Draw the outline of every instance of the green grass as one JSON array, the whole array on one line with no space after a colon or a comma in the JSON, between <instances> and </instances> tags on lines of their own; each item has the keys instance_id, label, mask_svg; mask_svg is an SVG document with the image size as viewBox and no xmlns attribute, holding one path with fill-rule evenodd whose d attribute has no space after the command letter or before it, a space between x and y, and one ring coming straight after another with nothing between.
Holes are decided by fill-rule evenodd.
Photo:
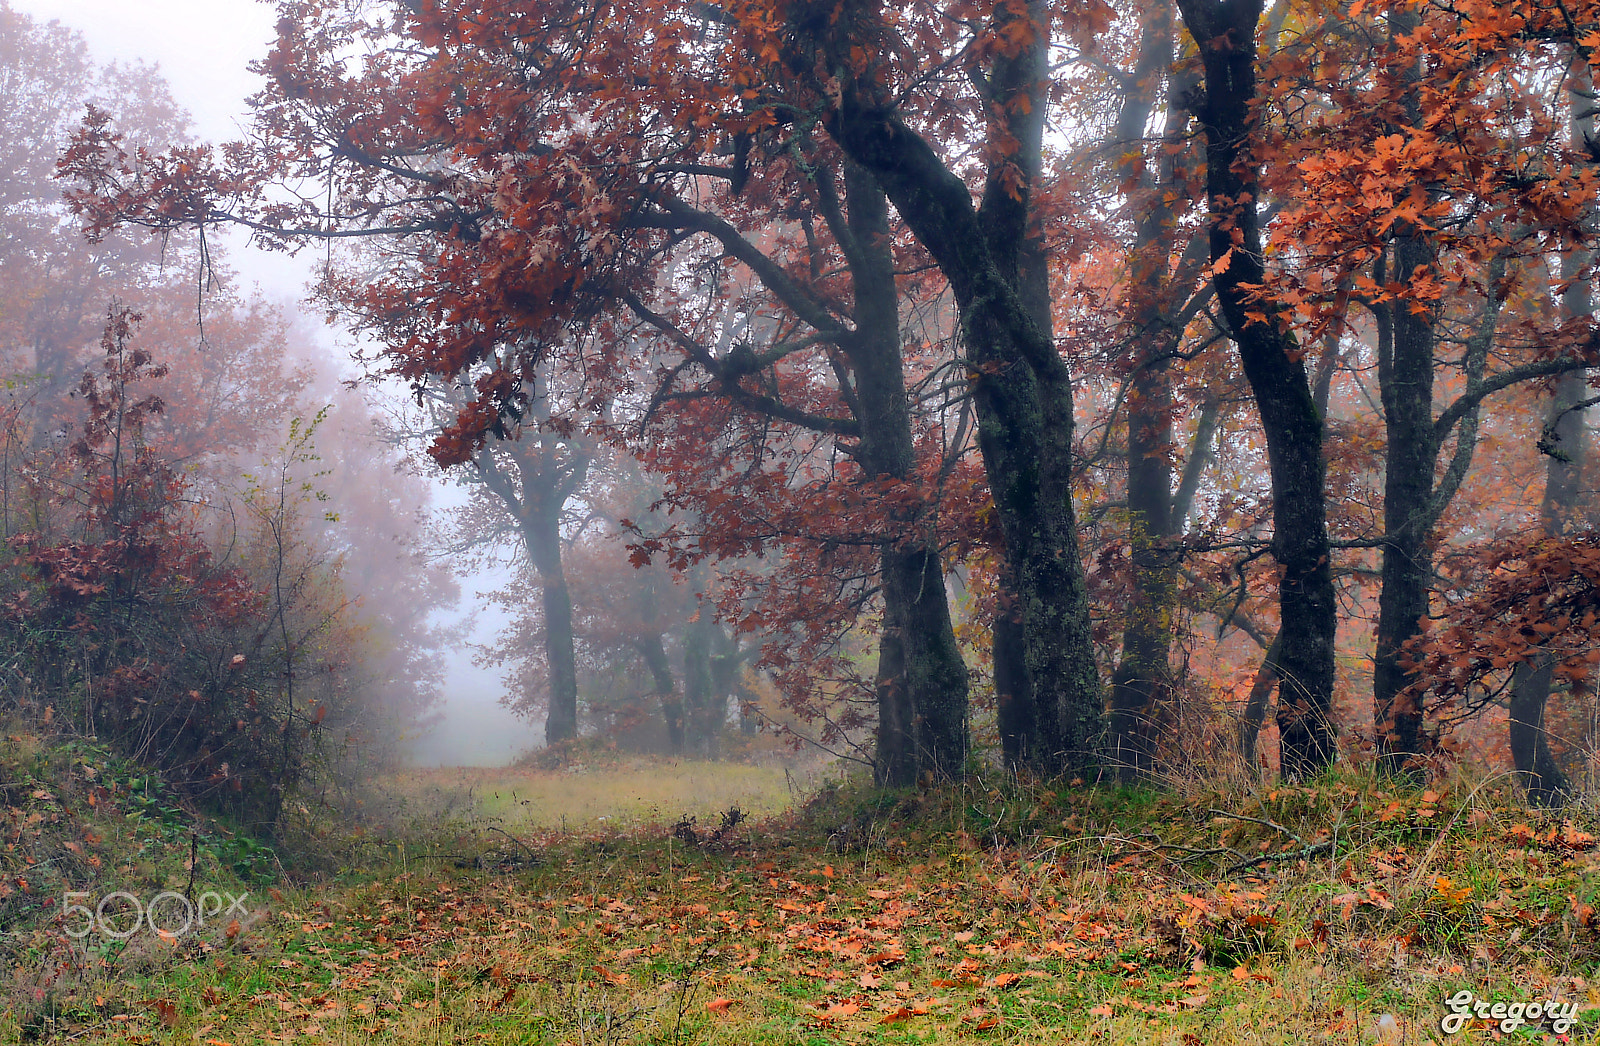
<instances>
[{"instance_id":1,"label":"green grass","mask_svg":"<svg viewBox=\"0 0 1600 1046\"><path fill-rule=\"evenodd\" d=\"M1416 791L1357 774L1237 795L980 783L914 795L835 788L804 808L744 823L713 842L704 816L695 832L670 827L684 813L742 803L762 778L743 769L681 763L574 774L493 771L404 775L407 803L424 818L340 881L277 887L268 913L233 937L222 933L85 958L41 925L0 1020L0 1044L53 1034L81 1042L246 1043L731 1044L1159 1042L1181 1046L1316 1042L1373 1044L1387 1013L1395 1042L1435 1042L1446 996L1464 988L1506 1003L1562 995L1587 1011L1568 1041L1594 1038L1600 921L1592 907L1600 859L1592 817L1530 814L1506 783L1457 781ZM535 847L540 857L484 869L461 857L507 849L497 826ZM1453 1041L1481 1041L1481 1026Z\"/></svg>"},{"instance_id":2,"label":"green grass","mask_svg":"<svg viewBox=\"0 0 1600 1046\"><path fill-rule=\"evenodd\" d=\"M815 764L785 766L639 759L620 761L602 768L555 771L514 768L461 768L411 769L384 777L374 785L376 816L391 825L474 820L498 822L506 831L594 828L598 826L633 827L674 822L685 815L715 826L721 815L734 806L751 816L772 816L818 788L827 774Z\"/></svg>"}]
</instances>

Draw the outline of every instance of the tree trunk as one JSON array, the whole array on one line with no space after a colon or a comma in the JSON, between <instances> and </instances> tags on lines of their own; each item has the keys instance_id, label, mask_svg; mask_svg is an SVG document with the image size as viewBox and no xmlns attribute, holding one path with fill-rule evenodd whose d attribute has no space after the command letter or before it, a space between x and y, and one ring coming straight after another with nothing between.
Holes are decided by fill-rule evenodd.
<instances>
[{"instance_id":1,"label":"tree trunk","mask_svg":"<svg viewBox=\"0 0 1600 1046\"><path fill-rule=\"evenodd\" d=\"M893 626L898 632L899 653L910 694L917 774L929 771L939 778L960 777L965 773L968 729L967 672L956 643L946 597L942 560L937 552L926 549L889 549L882 556L885 595L896 590L895 602L899 603ZM902 719L891 723L891 729L898 729Z\"/></svg>"},{"instance_id":2,"label":"tree trunk","mask_svg":"<svg viewBox=\"0 0 1600 1046\"><path fill-rule=\"evenodd\" d=\"M745 735L755 734L757 726L756 716L746 713L746 703L755 701L755 695L744 686L741 679L743 665L752 654L740 650L737 639L719 624L714 633L714 652L710 659L712 694L720 707L726 707L729 698L733 699L739 715L738 721L740 732Z\"/></svg>"},{"instance_id":3,"label":"tree trunk","mask_svg":"<svg viewBox=\"0 0 1600 1046\"><path fill-rule=\"evenodd\" d=\"M1555 536L1568 532L1582 487L1584 468L1588 455L1588 438L1583 413L1570 408L1587 397L1587 372L1574 370L1560 376L1546 423L1546 483L1541 502L1541 521L1546 533ZM1519 666L1513 673L1509 720L1509 740L1515 768L1523 776L1529 799L1539 805L1557 805L1564 802L1571 786L1550 749L1545 723L1552 674L1551 665ZM1573 320L1591 315L1594 310L1589 280L1583 276L1595 257L1591 251L1570 249L1562 255L1561 276L1568 283L1560 301L1564 320ZM1571 140L1579 153L1594 139L1593 79L1585 63L1575 60L1569 92Z\"/></svg>"},{"instance_id":4,"label":"tree trunk","mask_svg":"<svg viewBox=\"0 0 1600 1046\"><path fill-rule=\"evenodd\" d=\"M649 632L639 639L636 644L649 669L664 721L670 754L683 755L686 751L686 727L683 701L677 693L669 659L665 651L662 634L658 632Z\"/></svg>"},{"instance_id":5,"label":"tree trunk","mask_svg":"<svg viewBox=\"0 0 1600 1046\"><path fill-rule=\"evenodd\" d=\"M1552 683L1552 665L1543 663L1536 665L1521 664L1514 668L1509 705L1509 741L1514 765L1523 782L1530 802L1542 806L1558 806L1565 802L1570 786L1569 781L1557 762L1550 747L1545 727L1545 714Z\"/></svg>"},{"instance_id":6,"label":"tree trunk","mask_svg":"<svg viewBox=\"0 0 1600 1046\"><path fill-rule=\"evenodd\" d=\"M1120 778L1127 783L1152 774L1172 688L1170 657L1176 581L1171 542L1175 534L1172 453L1174 443L1173 398L1168 362L1183 333L1166 318L1174 310L1169 274L1178 183L1174 166L1186 131L1187 114L1178 100L1188 88L1176 80L1167 92L1169 106L1161 156L1153 166L1145 164L1141 141L1173 55L1174 11L1169 3L1152 8L1143 31L1139 58L1115 128L1116 147L1141 162L1123 165L1123 178L1137 182L1141 201L1130 265L1129 295L1124 307L1127 327L1135 346L1129 357L1134 371L1127 401L1127 513L1132 585L1125 615L1120 659L1113 673L1108 722L1110 756Z\"/></svg>"},{"instance_id":7,"label":"tree trunk","mask_svg":"<svg viewBox=\"0 0 1600 1046\"><path fill-rule=\"evenodd\" d=\"M967 753L968 679L950 618L943 564L938 548L929 542L924 521L915 517L899 520L901 536L885 546L880 558L884 619L877 684L879 715L875 777L882 785L907 786L925 771L944 778L962 775ZM844 346L853 369L862 437L856 456L870 478L911 479L915 469L915 450L901 354L898 308L885 192L868 170L847 161L845 165L847 228L840 230L855 288L855 337Z\"/></svg>"},{"instance_id":8,"label":"tree trunk","mask_svg":"<svg viewBox=\"0 0 1600 1046\"><path fill-rule=\"evenodd\" d=\"M901 627L891 616L895 609L886 597L884 632L880 638L875 690L879 714L874 760L874 781L882 787L905 787L915 782L918 776L913 705L907 683L907 667Z\"/></svg>"},{"instance_id":9,"label":"tree trunk","mask_svg":"<svg viewBox=\"0 0 1600 1046\"><path fill-rule=\"evenodd\" d=\"M683 702L685 729L685 749L698 756L716 759L719 737L725 716L726 698L721 698L714 692L711 651L714 631L718 629L709 604L699 606L698 617L688 625L683 644Z\"/></svg>"},{"instance_id":10,"label":"tree trunk","mask_svg":"<svg viewBox=\"0 0 1600 1046\"><path fill-rule=\"evenodd\" d=\"M1016 588L1004 595L1019 616L1020 646L1026 671L1009 670L1010 700L1033 708L1032 759L1045 770L1089 767L1097 755L1103 716L1099 679L1093 660L1087 598L1070 489L1073 412L1070 376L1053 343L1048 324L1049 298L1041 244L1028 199L1039 168L1043 123L1047 107L1048 11L1042 2L1027 7L1030 41L1015 58L998 58L988 80L998 113L1006 113L995 147L1012 162L995 162L979 210L963 180L944 165L927 142L903 121L875 79L850 73L850 34L831 27L816 41L816 26L794 27L795 63L804 76L817 66L819 46L833 53L825 68L845 70L837 105L824 117L830 134L853 160L872 171L920 242L931 252L949 282L957 304L977 411L979 442L1005 547L1006 575Z\"/></svg>"},{"instance_id":11,"label":"tree trunk","mask_svg":"<svg viewBox=\"0 0 1600 1046\"><path fill-rule=\"evenodd\" d=\"M528 558L541 578L550 705L545 731L547 744L556 744L577 738L577 682L571 601L562 566L560 525L563 506L586 481L591 452L575 440L568 442L568 454L553 453L531 429L485 447L474 460L479 477L504 506L514 522ZM546 408L543 379L531 384L530 408ZM514 469L515 479L502 465L507 462Z\"/></svg>"},{"instance_id":12,"label":"tree trunk","mask_svg":"<svg viewBox=\"0 0 1600 1046\"><path fill-rule=\"evenodd\" d=\"M1149 775L1155 767L1162 699L1170 690L1169 654L1175 589L1170 541L1173 536L1171 513L1172 470L1169 457L1173 436L1171 391L1165 364L1146 360L1137 373L1128 399L1128 463L1127 496L1132 588L1125 612L1121 656L1112 677L1110 728L1113 760L1124 782Z\"/></svg>"},{"instance_id":13,"label":"tree trunk","mask_svg":"<svg viewBox=\"0 0 1600 1046\"><path fill-rule=\"evenodd\" d=\"M1551 751L1545 721L1552 680L1552 665L1518 665L1513 674L1509 712L1509 740L1514 766L1523 777L1529 800L1539 805L1558 805L1564 802L1571 785ZM1546 483L1541 502L1541 522L1546 533L1556 537L1568 532L1582 486L1588 439L1582 411L1569 409L1587 397L1587 372L1579 370L1563 374L1556 387L1546 424L1547 441L1553 445L1546 459ZM1592 259L1588 251L1563 255L1562 278L1571 281L1560 302L1566 319L1575 319L1593 312L1587 280L1579 278ZM1575 126L1575 140L1586 131L1587 127ZM1589 105L1575 93L1574 104Z\"/></svg>"},{"instance_id":14,"label":"tree trunk","mask_svg":"<svg viewBox=\"0 0 1600 1046\"><path fill-rule=\"evenodd\" d=\"M545 731L547 744L556 744L577 738L577 686L572 606L560 555L559 512L533 512L519 522L527 552L541 579L545 648L550 696L550 704Z\"/></svg>"},{"instance_id":15,"label":"tree trunk","mask_svg":"<svg viewBox=\"0 0 1600 1046\"><path fill-rule=\"evenodd\" d=\"M1054 345L1047 249L1030 193L1042 175L1043 135L1048 109L1050 7L1039 0L1029 0L1024 14L1029 23L1029 43L1013 58L998 58L991 73L991 86L1008 119L1004 127L991 130L991 148L1001 152L1009 135L1017 143L1013 161L1026 179L1022 193L1007 185L1004 165L991 166L979 213L980 225L988 234L987 252L1004 280L1014 286L1028 326L1041 341L1028 351L996 344L981 350L972 345L974 361L1022 372L1021 363L1033 371L1041 420L1036 443L1030 438L1032 407L1005 418L990 411L990 429L999 428L1001 440L1024 438L1009 450L1034 445L1038 456L1033 464L1002 454L990 475L991 487L1008 491L999 516L1009 551L1014 539L1020 547L1010 559L1022 605L1022 642L1038 737L1035 762L1044 769L1089 773L1101 760L1105 735L1104 698L1093 651L1088 598L1072 498L1072 442L1075 420L1071 376ZM983 442L982 380L979 387L980 448ZM997 22L1018 13L997 9Z\"/></svg>"},{"instance_id":16,"label":"tree trunk","mask_svg":"<svg viewBox=\"0 0 1600 1046\"><path fill-rule=\"evenodd\" d=\"M1378 367L1386 434L1382 571L1374 669L1374 706L1381 751L1387 768L1398 771L1420 752L1422 713L1418 698L1409 690L1411 675L1401 664L1404 643L1419 631L1419 622L1428 612L1433 570L1430 536L1438 448L1435 442L1432 389L1433 385L1435 313L1431 308L1419 316L1406 301L1380 308ZM1433 268L1433 251L1420 235L1396 236L1392 246L1395 278L1406 279L1419 267Z\"/></svg>"},{"instance_id":17,"label":"tree trunk","mask_svg":"<svg viewBox=\"0 0 1600 1046\"><path fill-rule=\"evenodd\" d=\"M1378 368L1386 437L1382 571L1374 669L1374 708L1376 732L1386 769L1398 772L1421 753L1423 716L1419 698L1410 687L1412 676L1401 664L1405 642L1418 632L1420 620L1428 613L1433 571L1430 537L1434 521L1435 472L1440 446L1434 428L1432 395L1438 305L1402 299L1372 306L1379 327ZM1389 250L1394 262L1389 278L1408 285L1418 270L1433 271L1438 260L1429 234L1409 222L1397 222ZM1401 9L1389 15L1390 47L1421 22L1415 12ZM1416 126L1422 118L1414 88L1404 96L1409 126ZM1386 283L1384 260L1380 256L1375 273L1379 285ZM1408 81L1415 85L1421 70L1410 71ZM1409 133L1408 125L1395 126L1396 133Z\"/></svg>"},{"instance_id":18,"label":"tree trunk","mask_svg":"<svg viewBox=\"0 0 1600 1046\"><path fill-rule=\"evenodd\" d=\"M997 726L1002 744L1002 754L1008 768L1014 772L1040 763L1036 753L1039 731L1031 681L1028 674L1020 612L1013 606L1010 594L1015 592L1016 587L1007 574L1001 581L1002 600L992 627L993 682L996 695Z\"/></svg>"},{"instance_id":19,"label":"tree trunk","mask_svg":"<svg viewBox=\"0 0 1600 1046\"><path fill-rule=\"evenodd\" d=\"M1281 651L1281 631L1272 641L1266 650L1246 702L1240 722L1237 742L1238 752L1249 768L1257 767L1257 751L1260 732L1264 723L1269 700L1280 679L1277 667L1277 660Z\"/></svg>"},{"instance_id":20,"label":"tree trunk","mask_svg":"<svg viewBox=\"0 0 1600 1046\"><path fill-rule=\"evenodd\" d=\"M1274 511L1273 553L1282 570L1280 583L1281 679L1278 707L1283 773L1295 778L1313 775L1332 760L1335 752L1331 710L1334 677L1335 599L1327 529L1322 424L1294 336L1280 325L1278 311L1268 303L1251 303L1247 287L1264 283L1257 166L1248 149L1252 140L1257 78L1254 33L1262 11L1260 3L1228 0L1179 0L1179 6L1205 66L1205 93L1197 109L1206 134L1207 186L1212 217L1210 240L1213 265L1225 266L1213 276L1217 295L1257 406L1267 443Z\"/></svg>"}]
</instances>

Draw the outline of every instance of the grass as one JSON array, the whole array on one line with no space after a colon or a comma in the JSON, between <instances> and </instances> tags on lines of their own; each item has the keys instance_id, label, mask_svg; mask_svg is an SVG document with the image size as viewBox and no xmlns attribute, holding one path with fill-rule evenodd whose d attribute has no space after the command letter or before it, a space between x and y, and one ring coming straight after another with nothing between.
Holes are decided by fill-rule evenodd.
<instances>
[{"instance_id":1,"label":"grass","mask_svg":"<svg viewBox=\"0 0 1600 1046\"><path fill-rule=\"evenodd\" d=\"M579 774L493 771L404 775L411 810L466 789L445 821L437 808L340 882L274 887L269 911L238 931L85 953L41 925L0 1022L0 1044L71 1034L73 1042L249 1043L728 1044L1157 1042L1161 1044L1440 1042L1445 998L1465 988L1486 1001L1572 1000L1582 1014L1567 1040L1590 1041L1598 1023L1597 827L1587 814L1532 815L1507 782L1457 780L1417 790L1354 773L1248 793L1105 790L980 782L912 795L833 787L802 808L739 823L716 836L718 803L745 801L754 779L740 769L713 785L693 763ZM536 862L505 842L500 825L538 853ZM705 812L696 825L668 824L691 809ZM641 801L641 777L662 784ZM1483 1021L1455 1042L1484 1038ZM673 793L705 804L675 809ZM1514 1036L1535 1042L1548 1026Z\"/></svg>"},{"instance_id":2,"label":"grass","mask_svg":"<svg viewBox=\"0 0 1600 1046\"><path fill-rule=\"evenodd\" d=\"M827 775L816 764L761 765L633 759L617 761L592 770L580 766L557 772L513 767L412 769L389 775L375 784L377 818L389 826L476 818L499 823L508 831L662 824L687 816L712 821L733 806L753 816L775 815L816 790Z\"/></svg>"}]
</instances>

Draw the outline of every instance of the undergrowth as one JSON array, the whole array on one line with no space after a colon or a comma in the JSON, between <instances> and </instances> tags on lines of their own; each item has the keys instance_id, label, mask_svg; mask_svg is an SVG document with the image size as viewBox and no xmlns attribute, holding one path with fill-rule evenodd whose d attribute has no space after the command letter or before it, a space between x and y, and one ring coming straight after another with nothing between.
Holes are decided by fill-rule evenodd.
<instances>
[{"instance_id":1,"label":"undergrowth","mask_svg":"<svg viewBox=\"0 0 1600 1046\"><path fill-rule=\"evenodd\" d=\"M7 822L6 881L25 873L28 818L57 826L53 852L81 853L38 881L78 885L89 855L101 860L95 888L182 888L193 850L200 874L262 891L247 920L169 941L147 935L118 945L67 940L45 903L10 910L13 980L0 1043L71 1036L77 1041L243 1043L263 1042L730 1043L1154 1041L1184 1043L1436 1041L1447 998L1465 990L1487 1003L1550 1000L1577 1003L1580 1021L1567 1038L1592 1038L1600 1008L1589 987L1600 959L1595 820L1587 811L1529 813L1512 781L1459 778L1419 788L1355 772L1247 791L1088 788L974 775L964 784L902 794L832 785L781 816L751 817L741 810L635 824L514 825L473 805L400 831L326 832L327 853L306 865L273 866L276 882L261 884L248 853L208 825L204 853L195 821L94 753L5 749ZM92 788L105 788L111 801L85 809ZM1550 1034L1548 1022L1521 1028L1520 1036Z\"/></svg>"}]
</instances>

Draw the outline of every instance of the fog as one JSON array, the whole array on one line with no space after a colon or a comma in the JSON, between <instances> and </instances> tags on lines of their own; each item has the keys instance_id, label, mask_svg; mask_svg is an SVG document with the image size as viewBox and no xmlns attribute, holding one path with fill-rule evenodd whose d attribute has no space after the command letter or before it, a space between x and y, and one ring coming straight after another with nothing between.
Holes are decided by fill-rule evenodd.
<instances>
[{"instance_id":1,"label":"fog","mask_svg":"<svg viewBox=\"0 0 1600 1046\"><path fill-rule=\"evenodd\" d=\"M142 0L137 5L113 0L15 0L13 9L42 21L56 20L82 34L95 61L157 65L177 101L191 114L195 136L214 143L236 137L248 119L245 100L259 88L259 79L245 69L248 63L264 55L273 36L274 9L251 0ZM473 665L473 645L487 641L499 624L495 614L474 613L478 590L496 584L494 576L461 578L462 602L457 614L444 622L471 621L464 643L453 645L447 657L442 698L414 744L414 758L422 765L499 765L542 742L542 729L514 716L499 704L504 688L498 672ZM319 310L299 305L318 258L314 250L293 257L254 249L240 232L219 229L210 235L222 243L243 290L256 285L267 298L308 319L301 329L310 333L326 357L351 373L348 343L316 319ZM460 500L460 489L430 471L436 508Z\"/></svg>"},{"instance_id":2,"label":"fog","mask_svg":"<svg viewBox=\"0 0 1600 1046\"><path fill-rule=\"evenodd\" d=\"M412 760L418 766L501 766L543 743L543 729L514 714L499 703L504 689L500 669L475 666L470 651L457 651L450 657L436 714L423 724L412 748ZM487 571L463 581L460 621L470 619L470 634L480 641L499 629L505 622L504 616L483 605L483 592L474 586L500 581L499 572ZM457 491L452 487L443 493L447 499Z\"/></svg>"}]
</instances>

